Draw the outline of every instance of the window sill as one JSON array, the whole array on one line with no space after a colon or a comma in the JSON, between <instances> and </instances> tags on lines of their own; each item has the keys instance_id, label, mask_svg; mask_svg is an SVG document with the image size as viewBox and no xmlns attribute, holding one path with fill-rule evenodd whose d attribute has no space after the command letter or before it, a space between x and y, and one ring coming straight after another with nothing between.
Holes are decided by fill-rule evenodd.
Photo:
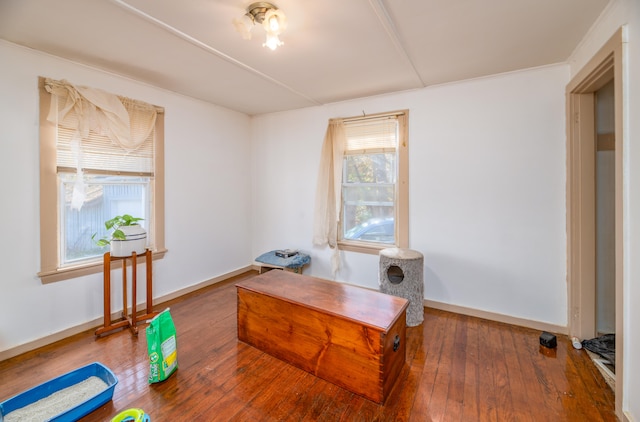
<instances>
[{"instance_id":1,"label":"window sill","mask_svg":"<svg viewBox=\"0 0 640 422\"><path fill-rule=\"evenodd\" d=\"M385 244L365 242L350 241L346 241L338 241L338 249L340 250L361 253L371 254L378 255L381 250L389 248L393 248L398 247L394 244Z\"/></svg>"},{"instance_id":2,"label":"window sill","mask_svg":"<svg viewBox=\"0 0 640 422\"><path fill-rule=\"evenodd\" d=\"M65 280L103 272L103 262L102 259L76 266L61 268L51 271L44 271L37 274L37 275L41 280L42 284L46 284ZM162 259L168 250L164 249L162 250L153 252L153 260ZM120 267L123 261L114 261L111 269ZM145 257L141 256L139 260L140 263L145 262Z\"/></svg>"}]
</instances>

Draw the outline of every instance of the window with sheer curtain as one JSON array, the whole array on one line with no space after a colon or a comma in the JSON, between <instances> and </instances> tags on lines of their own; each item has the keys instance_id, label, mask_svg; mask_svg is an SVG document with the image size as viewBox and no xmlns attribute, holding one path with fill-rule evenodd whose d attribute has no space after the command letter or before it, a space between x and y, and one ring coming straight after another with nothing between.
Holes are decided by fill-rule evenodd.
<instances>
[{"instance_id":1,"label":"window with sheer curtain","mask_svg":"<svg viewBox=\"0 0 640 422\"><path fill-rule=\"evenodd\" d=\"M408 243L408 133L407 128L408 111L330 120L323 146L316 198L316 212L314 224L314 244L327 245L332 248L377 254L380 249L391 247L406 247ZM334 254L333 270L339 268L338 255Z\"/></svg>"},{"instance_id":2,"label":"window with sheer curtain","mask_svg":"<svg viewBox=\"0 0 640 422\"><path fill-rule=\"evenodd\" d=\"M160 257L164 251L163 108L115 95L93 88L72 85L65 81L40 78L41 219L41 271L39 275L45 282L74 277L101 270L102 256L109 247L99 247L92 239L93 233L98 238L108 235L103 222L117 215L127 214L143 218L141 225L147 230L150 248Z\"/></svg>"}]
</instances>

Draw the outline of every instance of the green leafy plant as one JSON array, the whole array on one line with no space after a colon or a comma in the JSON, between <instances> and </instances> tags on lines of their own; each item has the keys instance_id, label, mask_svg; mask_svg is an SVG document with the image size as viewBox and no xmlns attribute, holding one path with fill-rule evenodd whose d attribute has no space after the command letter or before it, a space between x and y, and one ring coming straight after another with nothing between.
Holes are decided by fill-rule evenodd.
<instances>
[{"instance_id":1,"label":"green leafy plant","mask_svg":"<svg viewBox=\"0 0 640 422\"><path fill-rule=\"evenodd\" d=\"M107 230L114 230L111 234L111 238L109 239L105 237L98 239L95 238L97 233L92 234L92 239L98 246L103 247L111 243L112 240L126 240L126 234L118 228L124 226L129 226L138 225L138 221L145 220L142 218L132 217L131 215L125 214L124 215L115 217L105 222L105 226Z\"/></svg>"}]
</instances>

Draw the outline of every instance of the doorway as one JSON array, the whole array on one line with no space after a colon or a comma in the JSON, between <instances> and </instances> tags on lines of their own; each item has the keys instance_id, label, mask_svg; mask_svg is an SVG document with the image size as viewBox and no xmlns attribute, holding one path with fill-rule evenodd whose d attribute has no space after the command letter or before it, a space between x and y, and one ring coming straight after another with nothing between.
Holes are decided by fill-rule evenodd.
<instances>
[{"instance_id":1,"label":"doorway","mask_svg":"<svg viewBox=\"0 0 640 422\"><path fill-rule=\"evenodd\" d=\"M615 334L615 185L615 104L614 81L610 80L601 88L595 92L596 153L595 166L596 231L595 324L595 336Z\"/></svg>"},{"instance_id":2,"label":"doorway","mask_svg":"<svg viewBox=\"0 0 640 422\"><path fill-rule=\"evenodd\" d=\"M569 334L584 340L596 337L599 332L613 330L615 334L615 382L616 412L618 416L622 415L623 373L623 303L622 299L623 283L623 191L622 187L623 143L623 58L623 29L620 29L567 85L567 241L568 264L567 268L569 307Z\"/></svg>"}]
</instances>

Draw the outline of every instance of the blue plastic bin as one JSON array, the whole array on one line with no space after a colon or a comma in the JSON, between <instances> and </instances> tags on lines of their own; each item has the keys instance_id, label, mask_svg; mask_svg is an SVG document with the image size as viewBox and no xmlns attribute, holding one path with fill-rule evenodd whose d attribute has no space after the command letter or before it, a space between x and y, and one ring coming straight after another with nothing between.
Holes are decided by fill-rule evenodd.
<instances>
[{"instance_id":1,"label":"blue plastic bin","mask_svg":"<svg viewBox=\"0 0 640 422\"><path fill-rule=\"evenodd\" d=\"M81 382L92 376L96 376L102 380L107 384L108 388L102 392L67 410L47 420L50 421L75 421L79 419L103 405L112 399L115 387L118 382L117 378L112 371L100 363L95 362L55 378L41 384L0 403L0 422L4 420L4 416L15 410L25 407L58 391L72 386Z\"/></svg>"}]
</instances>

